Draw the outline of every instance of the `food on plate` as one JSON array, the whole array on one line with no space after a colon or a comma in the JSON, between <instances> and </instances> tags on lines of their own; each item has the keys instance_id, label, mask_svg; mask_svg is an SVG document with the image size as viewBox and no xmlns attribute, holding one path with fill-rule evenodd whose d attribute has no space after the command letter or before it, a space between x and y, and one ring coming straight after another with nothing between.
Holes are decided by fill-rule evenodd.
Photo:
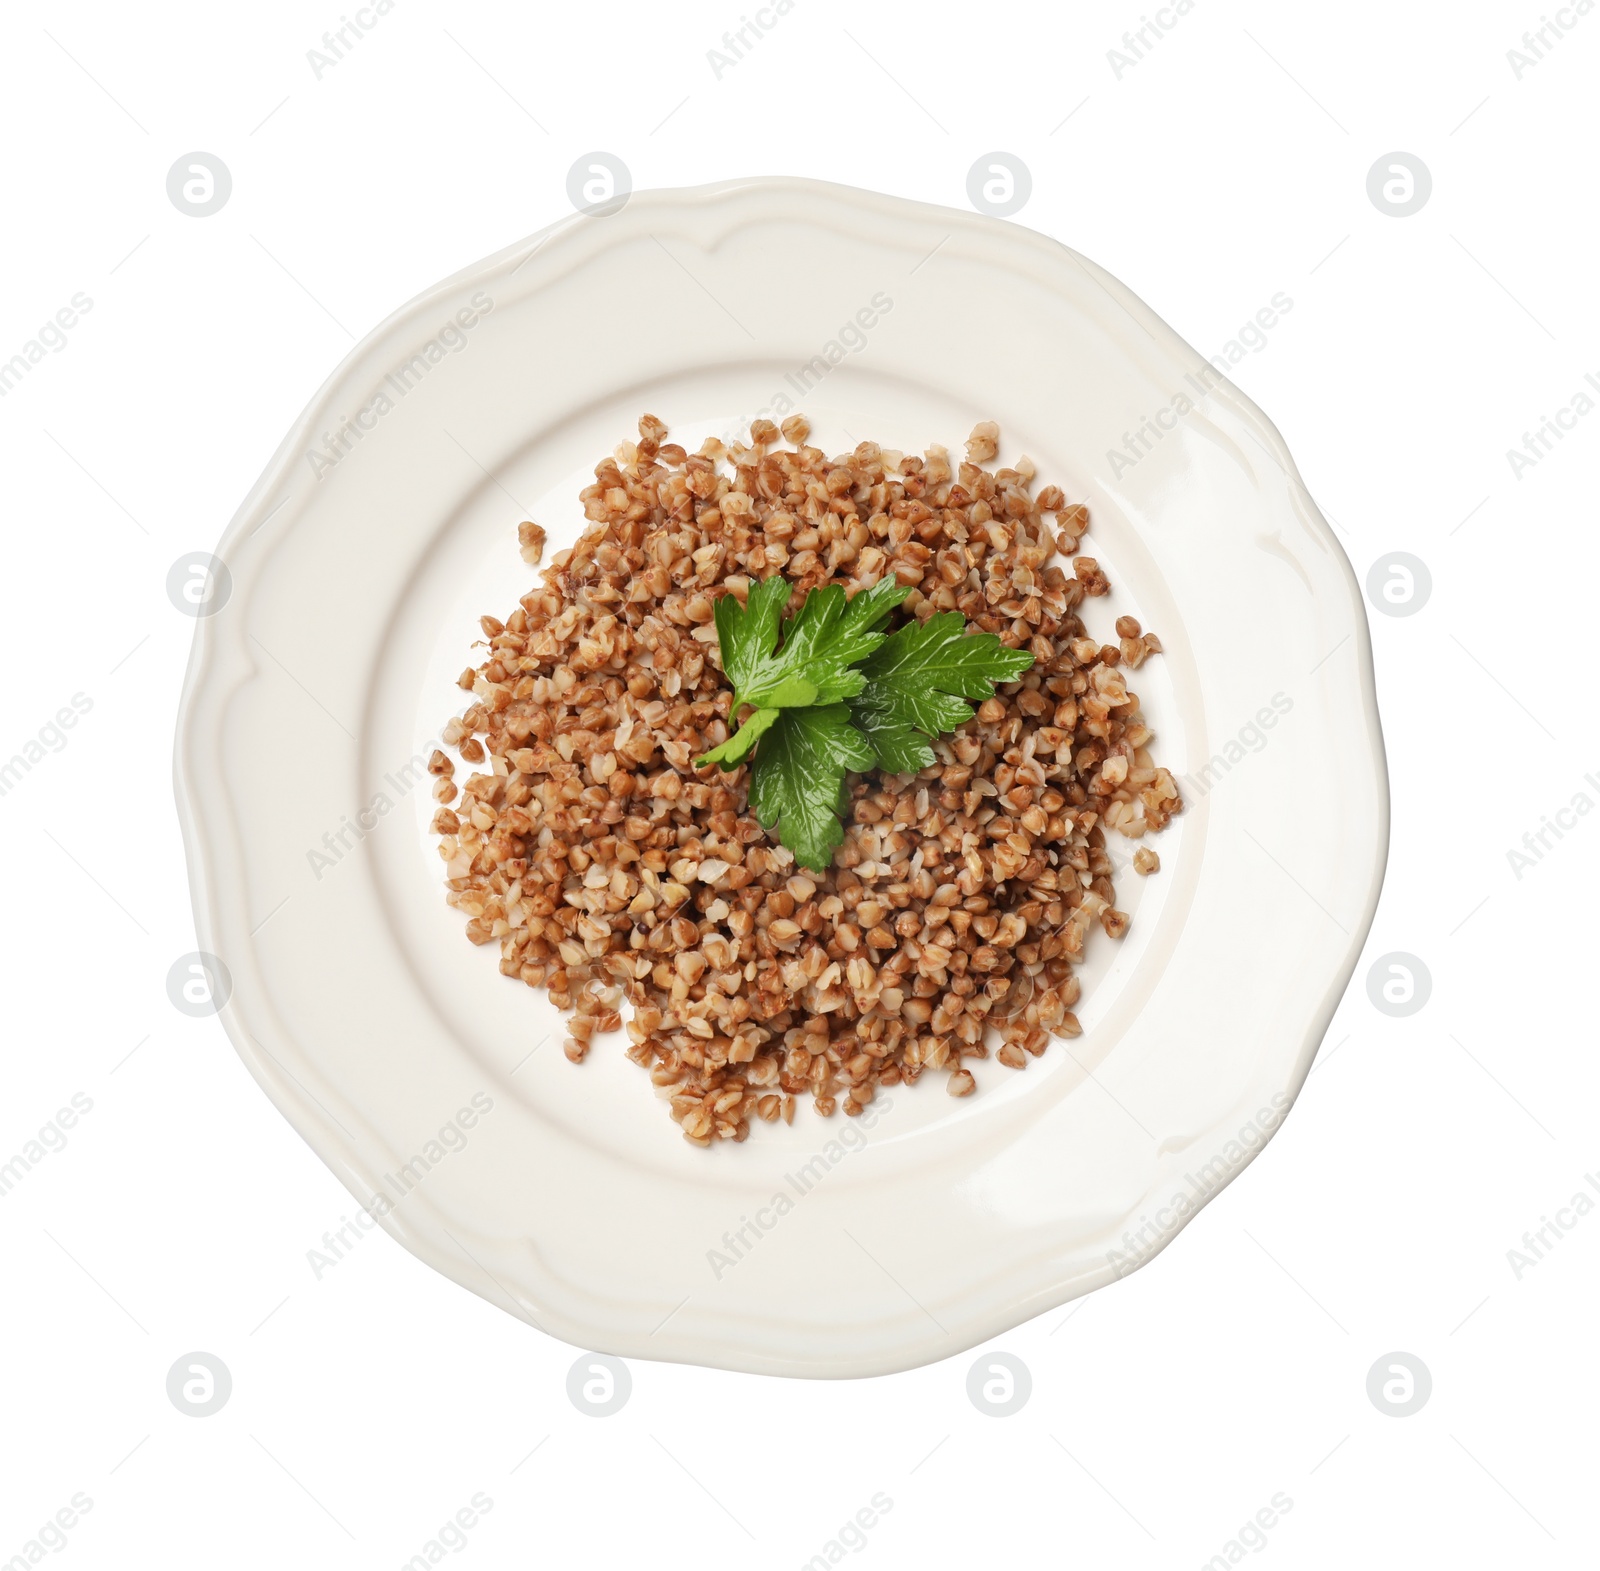
<instances>
[{"instance_id":1,"label":"food on plate","mask_svg":"<svg viewBox=\"0 0 1600 1571\"><path fill-rule=\"evenodd\" d=\"M709 440L691 455L649 414L581 492L588 527L505 619L481 618L488 658L459 678L472 701L441 737L474 770L457 789L454 763L441 749L432 758L448 898L475 944L499 943L501 973L543 989L568 1016L567 1058L581 1062L596 1037L622 1029L690 1142L746 1139L753 1120L791 1120L802 1095L823 1115L860 1113L878 1090L940 1071L952 1096L975 1091L969 1061L990 1056L1020 1070L1056 1036L1077 1035L1078 963L1094 929L1122 938L1106 831L1137 842L1183 809L1175 778L1156 763L1129 674L1162 648L1131 616L1117 618L1115 643L1091 638L1080 612L1111 585L1082 547L1089 513L1051 484L1035 492L1028 459L991 471L1000 436L993 421L975 427L961 463L939 446L908 456L865 442L836 458L811 445L804 417L752 423L748 444ZM524 520L518 540L525 561L541 559L544 529ZM1141 843L1130 860L1141 875L1157 872L1160 859Z\"/></svg>"}]
</instances>

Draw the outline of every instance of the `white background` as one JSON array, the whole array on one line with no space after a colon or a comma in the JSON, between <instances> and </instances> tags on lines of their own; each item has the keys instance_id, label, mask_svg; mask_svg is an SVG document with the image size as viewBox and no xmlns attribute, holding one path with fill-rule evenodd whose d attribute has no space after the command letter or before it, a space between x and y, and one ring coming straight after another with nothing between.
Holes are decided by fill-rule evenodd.
<instances>
[{"instance_id":1,"label":"white background","mask_svg":"<svg viewBox=\"0 0 1600 1571\"><path fill-rule=\"evenodd\" d=\"M0 758L23 748L77 692L93 702L85 719L0 801L6 860L7 1029L0 1067L0 1162L79 1092L94 1109L0 1200L4 1350L0 1357L0 1564L78 1491L94 1503L51 1557L86 1566L399 1567L478 1491L494 1504L451 1563L802 1566L878 1491L894 1504L847 1559L876 1565L1203 1566L1278 1492L1294 1504L1246 1557L1284 1565L1592 1566L1600 1215L1584 1217L1519 1278L1506 1254L1598 1173L1592 891L1600 826L1586 817L1517 876L1506 855L1600 771L1591 698L1597 413L1518 478L1505 453L1596 376L1592 101L1600 17L1557 12L1571 30L1519 79L1506 54L1541 18L1535 5L1289 7L1201 0L1119 77L1109 60L1138 7L877 7L799 0L720 80L706 57L741 14L728 6L444 6L401 0L320 80L308 60L337 7L10 6L2 25L0 360L81 290L94 307L0 402L5 532ZM972 162L998 148L1029 165L1034 193L1017 218L1106 265L1207 354L1281 290L1294 307L1232 375L1278 424L1359 573L1397 549L1429 565L1433 596L1415 616L1371 616L1395 804L1390 873L1368 950L1293 1116L1263 1156L1147 1270L995 1343L1029 1366L1033 1397L1013 1418L980 1415L965 1395L972 1355L884 1380L810 1384L635 1362L628 1406L606 1420L577 1412L564 1387L575 1352L434 1275L378 1231L318 1281L306 1256L353 1202L250 1081L214 1019L190 1020L167 1002L167 967L195 944L170 783L172 722L193 626L165 597L168 566L213 543L294 416L355 339L431 282L567 214L566 171L595 148L621 156L639 189L766 173L805 174L961 207ZM228 1364L234 1394L213 1418L181 1415L165 1396L168 1367L197 1348ZM198 221L168 201L166 171L192 149L220 156L235 182L225 209ZM1420 1013L1392 1020L1367 1000L1370 961L1398 949L1425 961L1434 991ZM1366 1395L1368 1368L1397 1349L1429 1366L1433 1396L1415 1417L1388 1417ZM1385 216L1366 195L1368 168L1397 149L1429 166L1433 196L1414 217Z\"/></svg>"}]
</instances>

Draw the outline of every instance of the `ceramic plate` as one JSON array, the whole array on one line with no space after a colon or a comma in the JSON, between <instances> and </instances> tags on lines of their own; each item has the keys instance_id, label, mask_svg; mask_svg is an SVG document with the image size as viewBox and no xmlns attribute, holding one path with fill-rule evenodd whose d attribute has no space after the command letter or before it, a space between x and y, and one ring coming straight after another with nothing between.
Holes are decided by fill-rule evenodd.
<instances>
[{"instance_id":1,"label":"ceramic plate","mask_svg":"<svg viewBox=\"0 0 1600 1571\"><path fill-rule=\"evenodd\" d=\"M225 1029L256 1080L345 1185L418 1258L536 1326L589 1350L796 1376L879 1375L953 1354L1142 1265L1247 1164L1283 1121L1352 970L1378 897L1387 842L1387 792L1363 605L1350 567L1267 419L1119 282L1064 246L1005 221L785 178L635 195L610 216L576 216L443 282L392 316L347 357L291 431L217 547L232 585L203 604L178 724L176 779L201 947L228 968ZM1091 547L1115 585L1087 614L1093 634L1130 612L1165 642L1134 683L1189 807L1156 844L1162 871L1117 882L1134 924L1121 944L1095 933L1084 974L1083 1033L1017 1072L980 1063L978 1095L954 1101L938 1078L880 1095L868 1118L822 1120L803 1102L794 1119L708 1151L688 1145L617 1036L573 1067L545 996L498 975L498 947L473 948L444 900L423 760L452 713L481 612L507 613L534 578L517 554L516 523L536 517L559 548L581 528L577 491L647 409L687 446L802 408L823 448L958 446L978 419L1000 422L1003 463L1021 454L1092 510Z\"/></svg>"}]
</instances>

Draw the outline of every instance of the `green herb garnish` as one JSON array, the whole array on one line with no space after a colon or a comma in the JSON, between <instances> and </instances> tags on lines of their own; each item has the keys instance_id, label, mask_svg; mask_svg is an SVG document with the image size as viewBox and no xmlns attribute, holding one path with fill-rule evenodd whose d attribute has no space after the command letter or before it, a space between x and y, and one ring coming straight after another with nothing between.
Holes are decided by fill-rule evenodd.
<instances>
[{"instance_id":1,"label":"green herb garnish","mask_svg":"<svg viewBox=\"0 0 1600 1571\"><path fill-rule=\"evenodd\" d=\"M695 761L731 770L750 760L750 801L759 821L810 870L825 871L843 838L844 776L876 766L892 773L914 773L936 761L930 739L961 726L974 712L968 700L992 697L995 683L1014 680L1034 662L1028 651L1007 649L993 633L969 634L960 612L946 612L886 634L883 624L910 591L890 576L847 600L843 586L831 583L808 593L795 617L782 618L793 587L779 575L751 585L744 607L730 594L718 599L715 619L724 672L735 687L731 714L753 709L730 739Z\"/></svg>"},{"instance_id":2,"label":"green herb garnish","mask_svg":"<svg viewBox=\"0 0 1600 1571\"><path fill-rule=\"evenodd\" d=\"M860 667L866 679L862 690L849 701L852 722L870 741L881 767L895 773L914 773L936 761L929 739L957 729L975 713L969 700L991 698L995 683L1014 680L1034 663L1031 652L1005 648L994 633L968 633L965 618L955 610L908 623L883 643Z\"/></svg>"}]
</instances>

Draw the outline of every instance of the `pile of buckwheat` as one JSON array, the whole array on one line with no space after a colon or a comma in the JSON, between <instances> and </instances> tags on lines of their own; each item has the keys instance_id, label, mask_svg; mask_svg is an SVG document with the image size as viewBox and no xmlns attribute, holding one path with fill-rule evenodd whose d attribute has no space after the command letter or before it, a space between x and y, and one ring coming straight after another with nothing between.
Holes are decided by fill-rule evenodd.
<instances>
[{"instance_id":1,"label":"pile of buckwheat","mask_svg":"<svg viewBox=\"0 0 1600 1571\"><path fill-rule=\"evenodd\" d=\"M499 942L501 973L545 990L567 1018L566 1057L581 1062L596 1035L627 1028L630 1058L649 1070L690 1142L746 1138L752 1117L790 1120L803 1093L822 1115L859 1113L878 1089L944 1070L950 1095L974 1092L966 1060L987 1058L992 1035L1000 1062L1020 1070L1056 1036L1078 1035L1075 967L1093 925L1120 939L1129 921L1116 907L1105 830L1138 839L1183 807L1172 774L1154 765L1129 673L1162 646L1130 616L1117 619L1115 645L1088 638L1078 608L1110 587L1096 561L1079 553L1089 514L1051 485L1032 495L1032 462L987 471L999 448L993 422L977 425L956 468L939 445L916 458L863 443L839 458L807 445L807 421L755 422L747 446L710 440L690 455L648 414L581 494L589 527L506 619L481 618L489 659L459 677L474 701L441 737L474 767L457 794L452 761L440 750L431 757L449 902L464 914L473 943ZM1036 659L957 732L934 741L937 764L912 776L850 775L844 840L827 874L806 873L746 807L747 772L693 767L737 725L720 665L712 602L776 573L804 592L834 580L853 593L892 573L913 589L895 619L951 610ZM545 531L528 521L518 531L524 560L540 561ZM1160 866L1143 844L1131 860L1141 875Z\"/></svg>"}]
</instances>

